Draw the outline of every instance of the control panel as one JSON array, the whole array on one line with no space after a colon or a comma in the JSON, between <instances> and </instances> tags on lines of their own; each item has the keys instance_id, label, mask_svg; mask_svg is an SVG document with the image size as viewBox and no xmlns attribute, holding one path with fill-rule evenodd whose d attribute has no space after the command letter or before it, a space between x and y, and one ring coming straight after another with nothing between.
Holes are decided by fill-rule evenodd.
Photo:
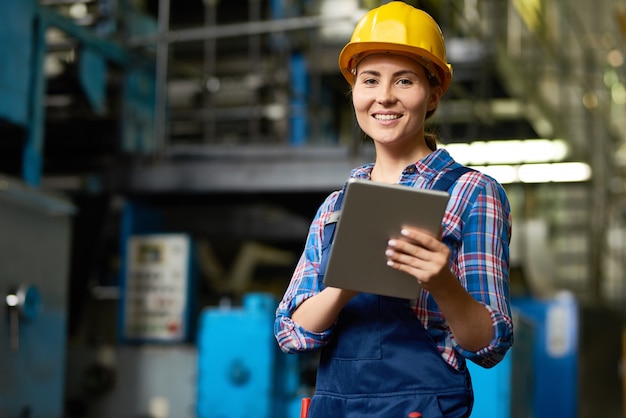
<instances>
[{"instance_id":1,"label":"control panel","mask_svg":"<svg viewBox=\"0 0 626 418\"><path fill-rule=\"evenodd\" d=\"M125 283L123 287L122 340L129 341L180 342L187 339L189 330L191 265L191 240L187 234L152 234L130 236L127 248Z\"/></svg>"}]
</instances>

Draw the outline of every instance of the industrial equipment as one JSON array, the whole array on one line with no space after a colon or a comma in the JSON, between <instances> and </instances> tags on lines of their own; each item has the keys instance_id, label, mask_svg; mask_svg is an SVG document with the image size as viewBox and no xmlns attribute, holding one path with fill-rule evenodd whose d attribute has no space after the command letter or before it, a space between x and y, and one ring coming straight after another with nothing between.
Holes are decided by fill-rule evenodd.
<instances>
[{"instance_id":1,"label":"industrial equipment","mask_svg":"<svg viewBox=\"0 0 626 418\"><path fill-rule=\"evenodd\" d=\"M197 414L198 418L242 418L250 416L269 418L298 418L300 411L300 385L298 356L285 354L280 351L273 335L273 323L275 315L276 302L271 295L260 293L245 294L242 307L208 307L200 315L198 337L198 367Z\"/></svg>"},{"instance_id":2,"label":"industrial equipment","mask_svg":"<svg viewBox=\"0 0 626 418\"><path fill-rule=\"evenodd\" d=\"M0 417L34 416L61 418L63 413L66 348L67 298L71 228L72 216L75 210L72 204L63 199L32 188L17 179L0 176L0 263L2 270L0 277L0 288L4 301L0 310L2 317L0 323Z\"/></svg>"},{"instance_id":3,"label":"industrial equipment","mask_svg":"<svg viewBox=\"0 0 626 418\"><path fill-rule=\"evenodd\" d=\"M468 361L467 365L471 376L474 393L474 404L472 416L483 418L532 418L533 390L533 358L534 330L532 322L518 312L514 310L515 343L502 361L492 368L487 369Z\"/></svg>"},{"instance_id":4,"label":"industrial equipment","mask_svg":"<svg viewBox=\"0 0 626 418\"><path fill-rule=\"evenodd\" d=\"M622 417L622 402L620 368L622 322L620 316L609 308L595 305L582 301L569 292L561 291L553 297L540 300L531 298L514 298L512 304L520 313L530 320L533 326L532 365L532 417L537 418L558 417L562 418L603 417Z\"/></svg>"},{"instance_id":5,"label":"industrial equipment","mask_svg":"<svg viewBox=\"0 0 626 418\"><path fill-rule=\"evenodd\" d=\"M122 325L120 329L122 342L154 342L169 343L186 341L191 337L192 323L193 288L192 243L188 234L160 233L158 234L134 235L129 237L126 258L126 273L123 277L122 288L121 317Z\"/></svg>"}]
</instances>

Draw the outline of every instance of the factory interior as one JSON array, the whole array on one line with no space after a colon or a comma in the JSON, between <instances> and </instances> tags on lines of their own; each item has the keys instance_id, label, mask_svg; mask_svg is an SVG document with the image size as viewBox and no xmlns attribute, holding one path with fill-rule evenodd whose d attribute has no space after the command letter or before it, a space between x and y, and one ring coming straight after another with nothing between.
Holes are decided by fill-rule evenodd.
<instances>
[{"instance_id":1,"label":"factory interior","mask_svg":"<svg viewBox=\"0 0 626 418\"><path fill-rule=\"evenodd\" d=\"M373 146L357 127L347 85L336 62L358 19L383 0L0 0L0 47L6 59L0 70L0 289L3 294L0 327L0 418L298 418L302 399L314 393L317 353L290 355L280 352L273 334L274 311L289 282L317 208L329 193L342 187L352 168L373 160ZM441 26L454 76L430 125L455 160L491 175L504 186L511 204L513 223L510 259L510 293L515 322L515 344L500 364L488 370L469 364L476 398L472 418L626 418L626 4L621 0L407 0L432 15Z\"/></svg>"}]
</instances>

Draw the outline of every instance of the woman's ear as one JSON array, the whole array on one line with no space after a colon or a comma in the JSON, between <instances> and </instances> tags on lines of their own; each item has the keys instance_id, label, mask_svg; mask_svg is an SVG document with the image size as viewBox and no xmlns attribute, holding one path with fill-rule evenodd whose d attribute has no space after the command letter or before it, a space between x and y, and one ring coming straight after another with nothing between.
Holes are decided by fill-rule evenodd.
<instances>
[{"instance_id":1,"label":"woman's ear","mask_svg":"<svg viewBox=\"0 0 626 418\"><path fill-rule=\"evenodd\" d=\"M438 106L440 99L442 95L442 90L441 86L435 86L431 88L428 105L427 111L434 111Z\"/></svg>"}]
</instances>

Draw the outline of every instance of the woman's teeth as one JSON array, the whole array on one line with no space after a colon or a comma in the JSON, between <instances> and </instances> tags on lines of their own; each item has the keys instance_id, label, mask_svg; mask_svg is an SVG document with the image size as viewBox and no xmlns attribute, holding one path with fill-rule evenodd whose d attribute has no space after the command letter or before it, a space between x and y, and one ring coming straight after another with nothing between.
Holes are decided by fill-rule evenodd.
<instances>
[{"instance_id":1,"label":"woman's teeth","mask_svg":"<svg viewBox=\"0 0 626 418\"><path fill-rule=\"evenodd\" d=\"M398 119L401 116L397 115L390 115L384 114L386 115L381 114L378 114L374 115L374 117L375 119L385 121Z\"/></svg>"}]
</instances>

